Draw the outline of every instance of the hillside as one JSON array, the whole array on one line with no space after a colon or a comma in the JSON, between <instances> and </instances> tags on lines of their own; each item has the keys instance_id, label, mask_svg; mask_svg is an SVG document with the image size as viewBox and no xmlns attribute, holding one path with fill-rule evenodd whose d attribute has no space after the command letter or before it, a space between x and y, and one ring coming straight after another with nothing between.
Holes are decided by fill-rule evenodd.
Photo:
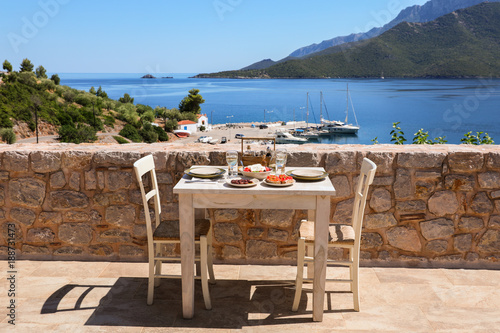
<instances>
[{"instance_id":1,"label":"hillside","mask_svg":"<svg viewBox=\"0 0 500 333\"><path fill-rule=\"evenodd\" d=\"M346 44L327 49L317 55L303 59L286 61L261 70L231 71L200 75L197 77L223 77L236 78L241 77L274 78L317 78L340 77L380 77L382 73L387 77L500 77L500 10L500 3L483 3L478 5L451 13L427 23L401 23L378 37L366 40Z\"/></svg>"}]
</instances>

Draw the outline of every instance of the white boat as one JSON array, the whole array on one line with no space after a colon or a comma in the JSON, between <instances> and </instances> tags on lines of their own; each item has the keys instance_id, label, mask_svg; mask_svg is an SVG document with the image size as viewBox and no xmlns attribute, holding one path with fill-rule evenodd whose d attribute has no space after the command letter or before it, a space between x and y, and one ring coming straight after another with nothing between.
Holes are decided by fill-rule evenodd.
<instances>
[{"instance_id":1,"label":"white boat","mask_svg":"<svg viewBox=\"0 0 500 333\"><path fill-rule=\"evenodd\" d=\"M212 139L208 141L208 143L213 144L217 144L219 141L219 139Z\"/></svg>"},{"instance_id":2,"label":"white boat","mask_svg":"<svg viewBox=\"0 0 500 333\"><path fill-rule=\"evenodd\" d=\"M288 132L277 132L275 133L276 143L279 144L301 144L309 142L306 138L302 138L293 136L293 135Z\"/></svg>"},{"instance_id":3,"label":"white boat","mask_svg":"<svg viewBox=\"0 0 500 333\"><path fill-rule=\"evenodd\" d=\"M320 135L317 130L307 129L306 130L302 129L296 129L293 133L293 135L299 138L304 138L310 140L318 140Z\"/></svg>"},{"instance_id":4,"label":"white boat","mask_svg":"<svg viewBox=\"0 0 500 333\"><path fill-rule=\"evenodd\" d=\"M321 130L326 130L330 134L357 134L360 127L357 123L357 119L351 99L351 107L356 121L356 125L350 124L349 125L348 121L349 101L350 97L348 88L347 84L346 105L346 111L345 109L346 116L344 122L340 121L332 121L326 120L321 117L321 124L322 122Z\"/></svg>"}]
</instances>

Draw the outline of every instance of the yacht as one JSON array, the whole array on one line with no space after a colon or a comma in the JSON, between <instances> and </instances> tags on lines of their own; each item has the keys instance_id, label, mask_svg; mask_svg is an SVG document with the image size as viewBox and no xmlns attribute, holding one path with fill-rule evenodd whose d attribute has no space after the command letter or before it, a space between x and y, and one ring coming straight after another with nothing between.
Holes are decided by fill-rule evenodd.
<instances>
[{"instance_id":1,"label":"yacht","mask_svg":"<svg viewBox=\"0 0 500 333\"><path fill-rule=\"evenodd\" d=\"M322 124L321 130L326 131L330 134L357 134L360 127L357 123L356 115L351 100L351 108L353 112L354 116L356 120L356 125L348 124L349 98L350 100L349 89L347 84L346 97L346 108L345 112L346 116L344 122L337 120L332 121L323 119L320 115L320 120Z\"/></svg>"},{"instance_id":2,"label":"yacht","mask_svg":"<svg viewBox=\"0 0 500 333\"><path fill-rule=\"evenodd\" d=\"M301 144L309 142L306 138L302 138L293 136L293 135L288 132L277 132L275 133L276 143L279 144Z\"/></svg>"}]
</instances>

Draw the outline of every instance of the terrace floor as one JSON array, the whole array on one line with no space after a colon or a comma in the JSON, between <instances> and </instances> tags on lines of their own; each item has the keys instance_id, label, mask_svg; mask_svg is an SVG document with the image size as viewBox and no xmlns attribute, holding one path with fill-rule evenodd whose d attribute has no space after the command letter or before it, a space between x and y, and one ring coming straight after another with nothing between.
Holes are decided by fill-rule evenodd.
<instances>
[{"instance_id":1,"label":"terrace floor","mask_svg":"<svg viewBox=\"0 0 500 333\"><path fill-rule=\"evenodd\" d=\"M0 305L3 310L0 325L0 331L9 332L230 332L404 332L500 332L500 270L425 269L361 267L360 280L361 312L353 312L352 297L343 284L326 284L330 291L325 298L324 322L312 323L311 293L303 292L299 313L290 311L293 295L291 282L295 274L295 266L215 265L217 284L210 286L213 310L205 311L199 281L196 282L195 318L188 320L182 319L180 280L162 280L162 284L155 291L155 300L152 306L146 306L147 263L46 261L16 261L16 326L9 325L4 313L12 298L7 296L9 287L4 277L0 285ZM178 264L164 264L163 270L178 273L180 269ZM8 271L5 260L4 271L6 276ZM336 277L344 274L335 272Z\"/></svg>"}]
</instances>

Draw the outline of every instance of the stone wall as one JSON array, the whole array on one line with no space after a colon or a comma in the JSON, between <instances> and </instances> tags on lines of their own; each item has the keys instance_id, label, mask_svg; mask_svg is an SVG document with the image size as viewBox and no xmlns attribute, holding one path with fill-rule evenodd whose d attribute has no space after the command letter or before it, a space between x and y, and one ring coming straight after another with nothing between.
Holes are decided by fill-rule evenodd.
<instances>
[{"instance_id":1,"label":"stone wall","mask_svg":"<svg viewBox=\"0 0 500 333\"><path fill-rule=\"evenodd\" d=\"M355 186L363 156L372 159L378 167L374 183L369 193L362 238L362 263L368 265L439 267L500 267L500 148L496 146L411 146L377 145L371 146L306 145L289 148L288 166L321 166L327 170L338 194L332 200L332 222L349 223ZM164 219L178 219L178 203L173 187L185 169L194 164L224 165L224 150L240 148L236 145L209 146L199 145L176 146L167 144L87 145L57 144L33 145L0 145L0 256L7 257L8 232L15 234L16 259L31 258L66 260L146 260L145 220L140 195L132 168L133 162L149 152L155 156ZM218 262L253 263L293 263L296 253L297 228L300 220L306 216L305 211L271 210L209 210L214 224L214 248ZM346 254L337 250L330 255L338 257Z\"/></svg>"}]
</instances>

